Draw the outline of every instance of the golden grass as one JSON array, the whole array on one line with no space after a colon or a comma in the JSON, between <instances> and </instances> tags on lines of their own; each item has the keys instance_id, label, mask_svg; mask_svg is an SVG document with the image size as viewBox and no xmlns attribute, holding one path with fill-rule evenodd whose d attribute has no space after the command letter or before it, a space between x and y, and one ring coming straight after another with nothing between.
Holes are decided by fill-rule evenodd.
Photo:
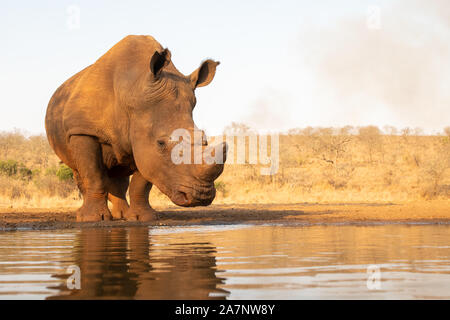
<instances>
[{"instance_id":1,"label":"golden grass","mask_svg":"<svg viewBox=\"0 0 450 320\"><path fill-rule=\"evenodd\" d=\"M226 164L224 172L216 182L217 196L214 204L283 204L308 202L329 203L356 202L407 202L433 199L442 200L450 200L450 140L449 135L423 136L404 131L402 135L382 135L376 127L369 127L353 134L346 129L304 129L280 136L280 167L276 175L263 177L260 173L261 165L239 164ZM54 174L60 165L59 161L50 148L44 136L26 138L18 132L0 134L0 161L17 160L33 172L29 176L9 175L3 173L0 177L0 208L65 208L77 207L82 203L77 189L72 181L62 181ZM171 206L170 200L154 187L150 197L151 204L157 207Z\"/></svg>"}]
</instances>

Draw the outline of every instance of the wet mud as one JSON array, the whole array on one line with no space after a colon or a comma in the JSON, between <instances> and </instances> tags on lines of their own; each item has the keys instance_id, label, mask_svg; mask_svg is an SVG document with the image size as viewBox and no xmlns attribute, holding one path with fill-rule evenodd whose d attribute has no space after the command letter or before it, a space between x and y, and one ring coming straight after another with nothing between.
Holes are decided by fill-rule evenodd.
<instances>
[{"instance_id":1,"label":"wet mud","mask_svg":"<svg viewBox=\"0 0 450 320\"><path fill-rule=\"evenodd\" d=\"M66 209L0 209L0 231L17 230L34 230L80 228L92 228L157 225L202 225L247 223L252 224L273 224L277 223L314 225L321 224L374 224L403 223L450 224L450 201L421 201L401 204L391 203L335 203L321 204L315 203L281 204L213 205L207 207L188 208L172 207L158 208L158 220L147 222L108 221L76 223L76 208Z\"/></svg>"}]
</instances>

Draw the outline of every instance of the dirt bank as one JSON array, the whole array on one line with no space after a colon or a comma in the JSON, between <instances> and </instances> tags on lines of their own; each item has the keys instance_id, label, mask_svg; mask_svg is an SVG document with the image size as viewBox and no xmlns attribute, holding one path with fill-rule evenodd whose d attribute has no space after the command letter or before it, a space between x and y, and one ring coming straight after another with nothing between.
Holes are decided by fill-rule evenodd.
<instances>
[{"instance_id":1,"label":"dirt bank","mask_svg":"<svg viewBox=\"0 0 450 320\"><path fill-rule=\"evenodd\" d=\"M120 221L93 223L75 223L75 209L0 209L0 230L35 229L53 229L89 227L131 226L138 225L181 225L204 224L257 223L275 223L334 224L412 223L450 223L450 201L423 201L400 204L386 203L345 203L317 204L313 203L264 205L216 205L200 208L191 208L165 207L157 208L159 219L151 223L128 222Z\"/></svg>"}]
</instances>

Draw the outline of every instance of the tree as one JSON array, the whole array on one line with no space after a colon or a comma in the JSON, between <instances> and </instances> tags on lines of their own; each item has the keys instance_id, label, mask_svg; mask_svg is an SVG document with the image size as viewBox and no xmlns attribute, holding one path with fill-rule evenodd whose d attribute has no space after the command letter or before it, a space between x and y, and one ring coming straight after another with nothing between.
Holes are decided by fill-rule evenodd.
<instances>
[{"instance_id":1,"label":"tree","mask_svg":"<svg viewBox=\"0 0 450 320\"><path fill-rule=\"evenodd\" d=\"M328 128L323 128L319 129L316 135L314 135L316 142L315 146L313 147L315 152L320 155L321 159L329 163L333 164L336 168L340 159L346 151L346 145L351 141L351 137L348 133L348 131L346 127L338 129Z\"/></svg>"},{"instance_id":2,"label":"tree","mask_svg":"<svg viewBox=\"0 0 450 320\"><path fill-rule=\"evenodd\" d=\"M226 126L224 130L224 134L227 135L245 134L249 132L250 132L250 127L244 123L242 123L232 122L231 125Z\"/></svg>"},{"instance_id":3,"label":"tree","mask_svg":"<svg viewBox=\"0 0 450 320\"><path fill-rule=\"evenodd\" d=\"M406 152L408 155L408 157L412 159L417 167L420 167L422 160L423 154L423 140L421 136L423 134L423 130L417 127L413 129L408 127L402 129L402 136L403 140L406 145Z\"/></svg>"},{"instance_id":4,"label":"tree","mask_svg":"<svg viewBox=\"0 0 450 320\"><path fill-rule=\"evenodd\" d=\"M450 137L450 126L448 126L444 128L444 132L446 136L447 134L447 137Z\"/></svg>"},{"instance_id":5,"label":"tree","mask_svg":"<svg viewBox=\"0 0 450 320\"><path fill-rule=\"evenodd\" d=\"M322 160L331 165L331 171L328 177L328 182L336 188L338 188L346 185L352 170L341 164L341 160L344 156L347 150L347 145L352 141L352 137L349 133L351 129L350 127L338 128L340 129L328 128L320 128L313 137L314 139L313 150L320 160Z\"/></svg>"},{"instance_id":6,"label":"tree","mask_svg":"<svg viewBox=\"0 0 450 320\"><path fill-rule=\"evenodd\" d=\"M398 135L398 129L396 127L387 125L383 127L383 129L384 133L391 136Z\"/></svg>"},{"instance_id":7,"label":"tree","mask_svg":"<svg viewBox=\"0 0 450 320\"><path fill-rule=\"evenodd\" d=\"M359 137L360 141L364 144L368 152L369 158L370 163L373 163L373 157L375 152L377 151L381 151L382 142L381 137L381 133L378 127L374 126L367 126L365 127L360 127L359 130Z\"/></svg>"},{"instance_id":8,"label":"tree","mask_svg":"<svg viewBox=\"0 0 450 320\"><path fill-rule=\"evenodd\" d=\"M33 153L33 154L38 155L35 160L36 164L42 169L47 167L49 163L49 159L53 152L51 149L47 139L44 135L37 135L35 136L31 136L28 140L30 148Z\"/></svg>"},{"instance_id":9,"label":"tree","mask_svg":"<svg viewBox=\"0 0 450 320\"><path fill-rule=\"evenodd\" d=\"M0 156L4 159L10 158L11 156L11 151L13 150L17 152L18 151L20 152L23 146L25 141L25 138L21 132L17 129L12 132L1 133L0 136L0 152L1 152Z\"/></svg>"}]
</instances>

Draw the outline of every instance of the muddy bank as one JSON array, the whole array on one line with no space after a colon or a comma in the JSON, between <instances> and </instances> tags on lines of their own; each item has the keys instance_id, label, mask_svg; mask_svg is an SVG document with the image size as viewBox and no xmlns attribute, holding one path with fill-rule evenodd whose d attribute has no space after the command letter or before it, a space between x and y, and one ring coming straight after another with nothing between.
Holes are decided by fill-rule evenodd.
<instances>
[{"instance_id":1,"label":"muddy bank","mask_svg":"<svg viewBox=\"0 0 450 320\"><path fill-rule=\"evenodd\" d=\"M75 209L0 209L0 230L41 229L57 229L72 228L153 225L165 225L169 226L205 224L269 223L302 224L308 225L319 224L368 224L391 223L441 223L450 224L450 201L424 201L398 204L392 203L346 203L318 204L314 203L259 205L213 205L208 207L192 208L187 209L174 207L157 208L159 220L148 223L118 221L90 223L76 223Z\"/></svg>"}]
</instances>

